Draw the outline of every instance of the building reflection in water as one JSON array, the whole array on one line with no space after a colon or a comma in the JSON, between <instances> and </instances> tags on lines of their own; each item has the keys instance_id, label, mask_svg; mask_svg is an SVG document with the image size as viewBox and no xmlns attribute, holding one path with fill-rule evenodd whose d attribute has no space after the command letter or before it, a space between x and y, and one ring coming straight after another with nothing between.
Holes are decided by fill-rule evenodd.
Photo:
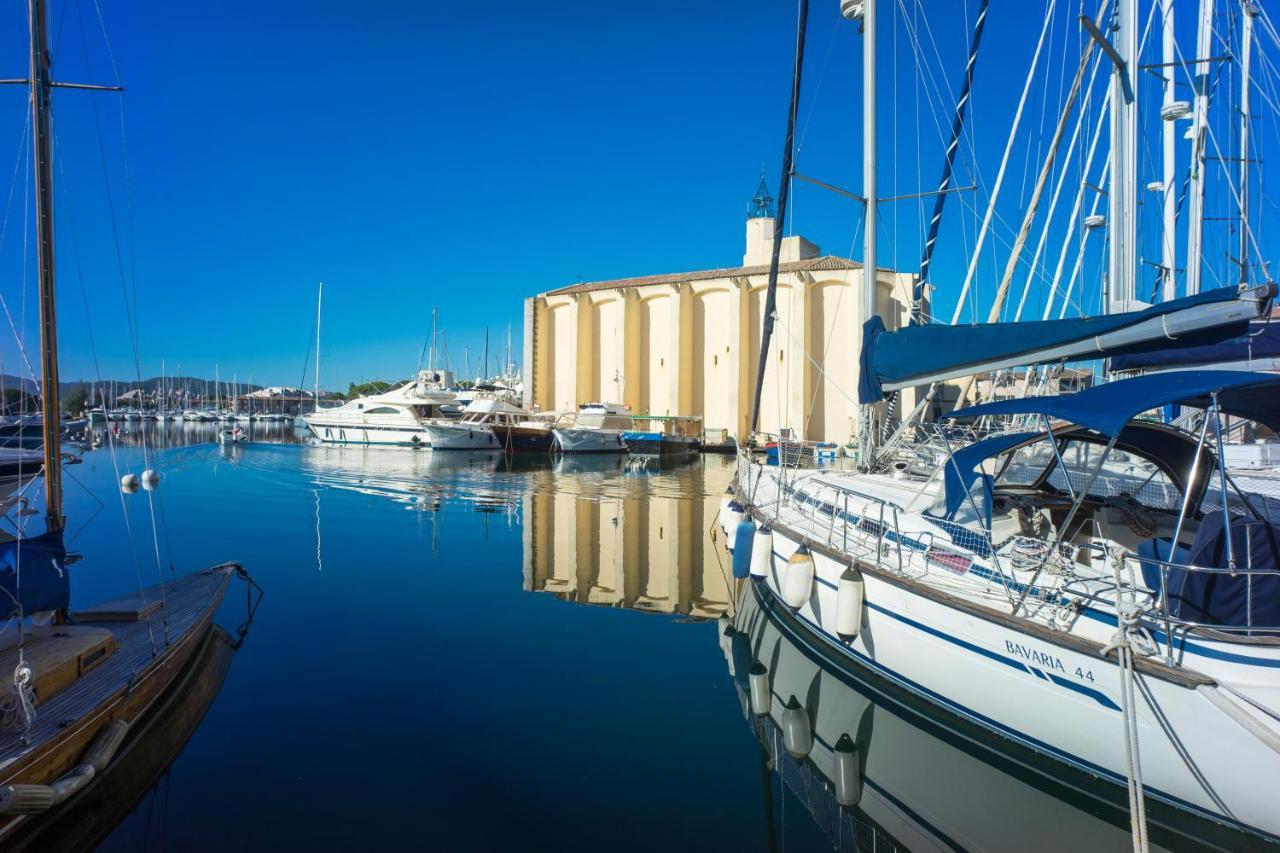
<instances>
[{"instance_id":1,"label":"building reflection in water","mask_svg":"<svg viewBox=\"0 0 1280 853\"><path fill-rule=\"evenodd\" d=\"M726 551L708 533L719 511L720 497L732 477L732 467L716 457L703 458L660 472L628 458L564 459L557 468L531 477L535 485L523 498L524 589L545 592L573 602L713 618L732 612L734 602L731 569Z\"/></svg>"}]
</instances>

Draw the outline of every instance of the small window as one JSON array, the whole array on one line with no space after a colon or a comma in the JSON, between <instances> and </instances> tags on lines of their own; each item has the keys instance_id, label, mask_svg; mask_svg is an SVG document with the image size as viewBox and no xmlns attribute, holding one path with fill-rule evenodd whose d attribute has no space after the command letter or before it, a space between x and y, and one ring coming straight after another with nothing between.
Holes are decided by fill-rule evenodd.
<instances>
[{"instance_id":1,"label":"small window","mask_svg":"<svg viewBox=\"0 0 1280 853\"><path fill-rule=\"evenodd\" d=\"M370 408L366 413L369 414L375 414L379 415L386 414L399 414L400 412L396 408L384 406Z\"/></svg>"}]
</instances>

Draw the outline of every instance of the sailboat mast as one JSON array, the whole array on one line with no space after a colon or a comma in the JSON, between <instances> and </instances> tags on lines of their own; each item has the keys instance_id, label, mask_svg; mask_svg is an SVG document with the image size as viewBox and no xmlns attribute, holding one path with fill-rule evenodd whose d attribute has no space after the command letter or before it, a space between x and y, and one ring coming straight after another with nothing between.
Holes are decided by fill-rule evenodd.
<instances>
[{"instance_id":1,"label":"sailboat mast","mask_svg":"<svg viewBox=\"0 0 1280 853\"><path fill-rule=\"evenodd\" d=\"M433 306L432 317L432 331L431 344L428 361L428 370L434 371L437 346L438 324L438 306Z\"/></svg>"},{"instance_id":2,"label":"sailboat mast","mask_svg":"<svg viewBox=\"0 0 1280 853\"><path fill-rule=\"evenodd\" d=\"M1114 40L1114 48L1120 63L1114 70L1111 85L1111 157L1109 205L1109 239L1107 313L1116 313L1132 310L1136 294L1136 268L1135 245L1137 240L1136 217L1137 185L1137 84L1136 73L1138 58L1137 0L1117 0L1114 11L1117 33Z\"/></svg>"},{"instance_id":3,"label":"sailboat mast","mask_svg":"<svg viewBox=\"0 0 1280 853\"><path fill-rule=\"evenodd\" d=\"M878 0L866 0L862 15L863 37L863 192L865 199L863 232L864 238L862 293L861 308L854 333L860 336L865 323L877 312L877 180L876 109L876 24ZM873 441L870 405L862 404L858 411L858 438L861 464L869 464L873 447Z\"/></svg>"},{"instance_id":4,"label":"sailboat mast","mask_svg":"<svg viewBox=\"0 0 1280 853\"><path fill-rule=\"evenodd\" d=\"M323 281L320 281L318 287L316 322L316 339L315 346L316 352L314 390L314 409L318 411L320 395L320 358L322 302L323 296Z\"/></svg>"},{"instance_id":5,"label":"sailboat mast","mask_svg":"<svg viewBox=\"0 0 1280 853\"><path fill-rule=\"evenodd\" d=\"M1163 206L1161 244L1162 301L1169 301L1176 298L1176 254L1177 246L1176 223L1177 202L1175 189L1176 175L1176 123L1171 116L1166 118L1162 116L1162 182ZM1161 0L1162 30L1162 46L1161 61L1163 66L1162 101L1162 113L1172 110L1176 99L1175 88L1175 37L1174 0Z\"/></svg>"},{"instance_id":6,"label":"sailboat mast","mask_svg":"<svg viewBox=\"0 0 1280 853\"><path fill-rule=\"evenodd\" d=\"M1249 230L1248 226L1249 208L1248 174L1249 168L1249 126L1251 118L1250 101L1252 44L1253 40L1254 17L1258 14L1258 9L1252 0L1242 0L1241 64L1240 141L1240 209L1239 249L1240 281L1242 285L1248 283Z\"/></svg>"},{"instance_id":7,"label":"sailboat mast","mask_svg":"<svg viewBox=\"0 0 1280 853\"><path fill-rule=\"evenodd\" d=\"M1186 260L1187 280L1186 295L1194 295L1200 293L1202 277L1204 188L1205 182L1205 138L1207 134L1207 115L1209 107L1209 82L1211 66L1209 62L1213 30L1214 0L1200 0L1196 53L1194 59L1194 95L1193 124L1191 129L1192 155L1189 197L1188 245Z\"/></svg>"},{"instance_id":8,"label":"sailboat mast","mask_svg":"<svg viewBox=\"0 0 1280 853\"><path fill-rule=\"evenodd\" d=\"M60 442L60 403L57 353L53 200L50 56L48 46L46 7L44 0L29 0L30 72L36 203L39 303L41 330L41 370L43 405L43 435L47 528L51 531L63 529Z\"/></svg>"}]
</instances>

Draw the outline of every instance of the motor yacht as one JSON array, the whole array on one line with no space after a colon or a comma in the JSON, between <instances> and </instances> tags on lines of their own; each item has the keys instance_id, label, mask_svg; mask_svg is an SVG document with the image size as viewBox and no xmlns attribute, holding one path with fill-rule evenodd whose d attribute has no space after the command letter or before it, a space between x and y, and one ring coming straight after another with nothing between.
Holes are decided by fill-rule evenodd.
<instances>
[{"instance_id":1,"label":"motor yacht","mask_svg":"<svg viewBox=\"0 0 1280 853\"><path fill-rule=\"evenodd\" d=\"M457 416L459 410L452 394L436 386L429 371L420 371L416 379L386 393L361 397L334 408L319 409L303 416L308 428L313 435L321 441L342 444L371 444L429 446L428 422L437 419L445 421Z\"/></svg>"},{"instance_id":2,"label":"motor yacht","mask_svg":"<svg viewBox=\"0 0 1280 853\"><path fill-rule=\"evenodd\" d=\"M627 449L622 437L623 432L629 430L632 425L631 417L625 407L617 404L589 403L581 405L569 424L555 426L553 430L559 449L565 453L625 453Z\"/></svg>"}]
</instances>

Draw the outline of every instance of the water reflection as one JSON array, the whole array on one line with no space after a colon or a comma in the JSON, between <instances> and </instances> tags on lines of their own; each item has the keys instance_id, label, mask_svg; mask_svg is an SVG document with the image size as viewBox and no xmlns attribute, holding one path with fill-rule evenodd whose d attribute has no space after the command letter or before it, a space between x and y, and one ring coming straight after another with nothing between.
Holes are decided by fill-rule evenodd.
<instances>
[{"instance_id":1,"label":"water reflection","mask_svg":"<svg viewBox=\"0 0 1280 853\"><path fill-rule=\"evenodd\" d=\"M106 449L113 444L119 447L145 446L152 449L160 449L216 443L220 432L233 426L229 423L180 421L164 422L114 422L88 429L82 434L72 437L75 445L89 451ZM305 430L288 421L254 421L238 424L252 442L287 443L303 443L306 439Z\"/></svg>"},{"instance_id":2,"label":"water reflection","mask_svg":"<svg viewBox=\"0 0 1280 853\"><path fill-rule=\"evenodd\" d=\"M807 810L801 819L814 821L836 850L949 850L1034 851L1121 850L1132 844L1123 789L1102 783L974 729L969 730L890 685L874 681L854 665L829 657L774 600L765 601L748 583L732 623L725 621L721 640L744 714L760 744L766 773L775 777ZM1225 828L1148 803L1152 849L1240 849L1248 840ZM772 848L786 837L785 811L765 805Z\"/></svg>"},{"instance_id":3,"label":"water reflection","mask_svg":"<svg viewBox=\"0 0 1280 853\"><path fill-rule=\"evenodd\" d=\"M669 475L680 483L679 494L671 494L671 484L635 474L648 472L648 468L637 470L625 456L598 460L564 459L554 473L562 477L569 473L581 478L577 489L535 488L523 498L524 589L549 593L567 601L715 618L733 610L732 580L727 554L707 535L719 511L719 497L731 478L732 470L716 459L700 460L670 470ZM602 486L608 480L622 481L626 486L609 490Z\"/></svg>"}]
</instances>

